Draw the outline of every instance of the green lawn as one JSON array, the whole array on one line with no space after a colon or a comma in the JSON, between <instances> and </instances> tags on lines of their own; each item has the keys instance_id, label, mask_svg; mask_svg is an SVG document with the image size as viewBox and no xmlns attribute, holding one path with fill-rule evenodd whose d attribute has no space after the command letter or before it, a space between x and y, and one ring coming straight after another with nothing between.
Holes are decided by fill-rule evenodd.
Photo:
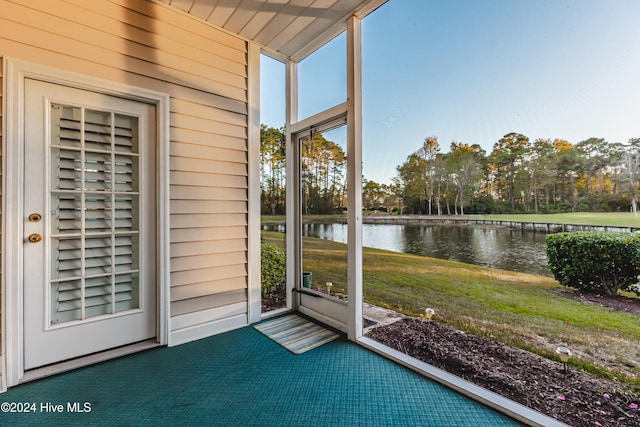
<instances>
[{"instance_id":1,"label":"green lawn","mask_svg":"<svg viewBox=\"0 0 640 427\"><path fill-rule=\"evenodd\" d=\"M429 307L436 311L435 319L465 331L477 334L550 357L557 346L565 345L571 348L576 356L571 362L576 366L608 376L616 376L630 383L640 383L640 320L638 316L575 301L558 296L549 291L560 287L555 280L533 275L485 268L472 265L368 248L363 249L364 298L367 302L416 316ZM346 245L315 238L303 238L303 257L304 269L313 272L313 284L322 287L326 281L333 281L333 291L341 291L346 285ZM284 247L284 234L263 232L265 241Z\"/></svg>"}]
</instances>

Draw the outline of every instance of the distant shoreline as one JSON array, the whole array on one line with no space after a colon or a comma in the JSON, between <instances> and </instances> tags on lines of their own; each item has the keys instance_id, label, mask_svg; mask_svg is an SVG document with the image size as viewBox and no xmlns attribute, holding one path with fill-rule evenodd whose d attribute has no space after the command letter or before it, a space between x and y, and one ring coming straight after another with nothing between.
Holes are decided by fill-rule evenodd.
<instances>
[{"instance_id":1,"label":"distant shoreline","mask_svg":"<svg viewBox=\"0 0 640 427\"><path fill-rule=\"evenodd\" d=\"M405 224L428 225L450 225L459 224L504 226L550 232L591 230L606 231L633 231L640 230L640 218L629 212L621 213L578 212L580 213L554 214L478 215L405 215L370 213L365 213L362 218L364 224ZM346 215L336 214L332 215L303 215L303 223L345 223L347 219ZM265 215L260 218L263 225L271 225L284 224L286 219L284 215L273 216Z\"/></svg>"}]
</instances>

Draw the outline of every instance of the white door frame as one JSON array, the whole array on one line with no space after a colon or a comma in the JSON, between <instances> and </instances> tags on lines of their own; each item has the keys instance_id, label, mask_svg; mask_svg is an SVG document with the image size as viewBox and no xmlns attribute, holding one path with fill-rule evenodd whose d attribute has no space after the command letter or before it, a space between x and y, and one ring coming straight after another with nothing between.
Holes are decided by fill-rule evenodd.
<instances>
[{"instance_id":1,"label":"white door frame","mask_svg":"<svg viewBox=\"0 0 640 427\"><path fill-rule=\"evenodd\" d=\"M292 286L298 295L293 298L293 305L298 311L334 328L348 333L348 304L341 300L302 287L302 198L301 190L302 166L301 148L303 139L344 126L348 128L346 103L344 103L297 123L292 126L292 147L288 155L294 158L294 166L291 170L287 170L287 177L291 174L294 178L294 183L287 187L287 193L291 192L293 201L290 208L287 203L287 216L292 216L295 226L286 230L294 230L294 233L287 233L286 239L291 241L294 248L293 256L287 258L293 258L293 273L286 276L294 278Z\"/></svg>"},{"instance_id":2,"label":"white door frame","mask_svg":"<svg viewBox=\"0 0 640 427\"><path fill-rule=\"evenodd\" d=\"M298 95L297 62L290 60L286 63L286 167L287 174L286 217L286 230L295 230L296 237L293 233L286 233L286 252L295 256L287 256L287 296L288 306L297 282L301 279L300 262L300 251L301 227L297 210L300 203L300 197L294 189L298 185L296 172L297 164L297 137L308 129L315 128L321 131L322 126L342 116L346 116L347 130L347 191L348 207L347 214L348 240L347 280L349 298L346 309L346 319L334 323L332 317L326 317L322 320L346 332L348 339L355 342L363 336L362 308L363 300L362 245L362 91L361 18L352 15L347 21L347 101L303 120L298 120ZM334 303L328 307L319 304L318 312L321 315L336 308ZM338 312L344 318L345 309L339 308L333 313ZM292 308L301 309L294 301Z\"/></svg>"},{"instance_id":3,"label":"white door frame","mask_svg":"<svg viewBox=\"0 0 640 427\"><path fill-rule=\"evenodd\" d=\"M4 56L3 63L4 74L3 83L3 113L2 166L3 173L2 188L2 257L1 300L2 316L0 320L2 336L0 359L1 378L0 391L18 384L24 375L23 358L23 294L23 220L24 216L22 187L24 182L24 80L30 78L153 104L156 108L157 136L156 184L157 188L157 256L158 304L158 340L160 345L167 344L169 327L169 152L169 95L162 93L82 75Z\"/></svg>"}]
</instances>

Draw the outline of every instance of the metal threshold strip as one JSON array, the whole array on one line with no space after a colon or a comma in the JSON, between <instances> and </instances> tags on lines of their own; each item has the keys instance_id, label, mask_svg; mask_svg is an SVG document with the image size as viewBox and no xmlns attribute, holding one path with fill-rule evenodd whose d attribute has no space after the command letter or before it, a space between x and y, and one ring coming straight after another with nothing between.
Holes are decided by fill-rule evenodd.
<instances>
[{"instance_id":1,"label":"metal threshold strip","mask_svg":"<svg viewBox=\"0 0 640 427\"><path fill-rule=\"evenodd\" d=\"M43 378L98 363L120 357L161 346L160 343L152 339L92 354L30 370L25 372L19 383L23 383Z\"/></svg>"}]
</instances>

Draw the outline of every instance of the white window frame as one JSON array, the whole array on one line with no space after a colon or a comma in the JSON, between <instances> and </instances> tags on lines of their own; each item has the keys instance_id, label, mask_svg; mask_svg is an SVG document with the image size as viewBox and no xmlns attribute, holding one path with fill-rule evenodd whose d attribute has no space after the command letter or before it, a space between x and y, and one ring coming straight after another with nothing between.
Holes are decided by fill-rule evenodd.
<instances>
[{"instance_id":1,"label":"white window frame","mask_svg":"<svg viewBox=\"0 0 640 427\"><path fill-rule=\"evenodd\" d=\"M3 172L2 187L2 255L1 306L2 310L0 368L1 372L0 391L18 384L24 375L23 360L23 301L22 290L24 261L23 256L23 195L21 190L24 182L24 131L24 80L30 78L111 95L155 105L157 130L156 177L157 232L158 342L159 346L168 344L169 319L170 247L169 194L169 98L168 94L83 75L10 57L3 57L4 76L3 83L3 110L2 168Z\"/></svg>"}]
</instances>

